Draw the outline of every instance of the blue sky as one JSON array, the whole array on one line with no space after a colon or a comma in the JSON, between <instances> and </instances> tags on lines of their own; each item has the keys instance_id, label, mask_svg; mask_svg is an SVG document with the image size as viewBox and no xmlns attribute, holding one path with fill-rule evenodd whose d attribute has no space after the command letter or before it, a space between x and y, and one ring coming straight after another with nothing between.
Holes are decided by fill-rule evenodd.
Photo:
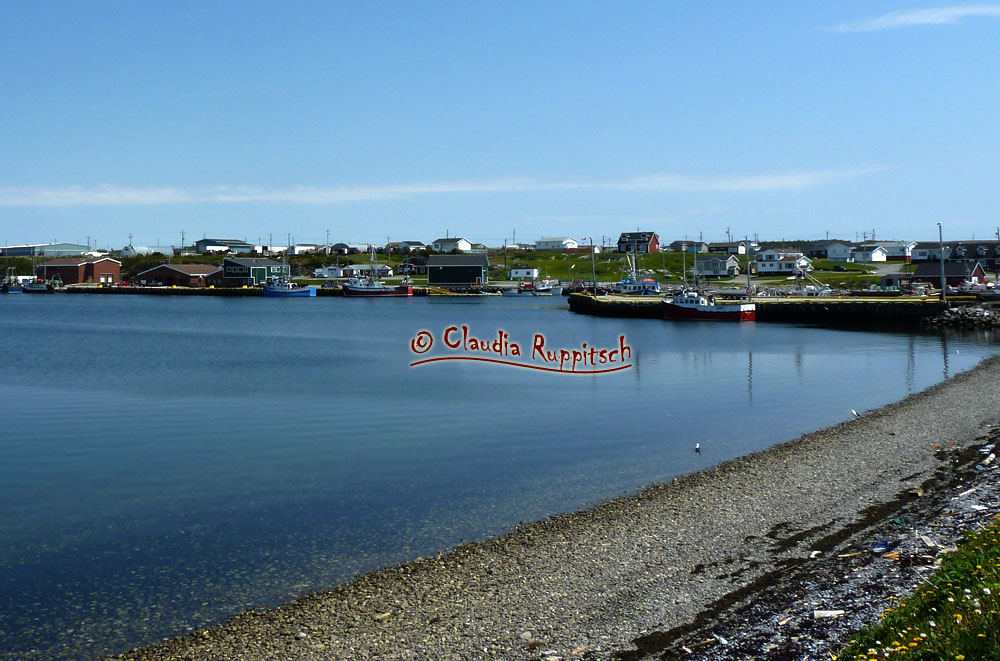
<instances>
[{"instance_id":1,"label":"blue sky","mask_svg":"<svg viewBox=\"0 0 1000 661\"><path fill-rule=\"evenodd\" d=\"M914 2L510 2L498 3L110 2L6 2L0 9L0 242L87 241L102 247L179 243L207 236L284 244L288 233L298 242L400 240L430 241L447 234L493 245L548 236L610 237L639 228L657 231L666 241L687 236L715 240L756 234L763 239L843 237L936 240L939 221L947 238L994 238L1000 217L1000 3L952 5Z\"/></svg>"}]
</instances>

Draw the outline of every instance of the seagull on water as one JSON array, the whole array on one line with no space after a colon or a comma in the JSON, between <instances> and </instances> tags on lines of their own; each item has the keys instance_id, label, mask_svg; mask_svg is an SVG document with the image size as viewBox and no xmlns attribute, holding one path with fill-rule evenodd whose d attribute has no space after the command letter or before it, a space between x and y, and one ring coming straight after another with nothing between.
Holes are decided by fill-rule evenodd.
<instances>
[{"instance_id":1,"label":"seagull on water","mask_svg":"<svg viewBox=\"0 0 1000 661\"><path fill-rule=\"evenodd\" d=\"M695 448L695 452L699 454L701 453L701 448L700 443L696 443Z\"/></svg>"}]
</instances>

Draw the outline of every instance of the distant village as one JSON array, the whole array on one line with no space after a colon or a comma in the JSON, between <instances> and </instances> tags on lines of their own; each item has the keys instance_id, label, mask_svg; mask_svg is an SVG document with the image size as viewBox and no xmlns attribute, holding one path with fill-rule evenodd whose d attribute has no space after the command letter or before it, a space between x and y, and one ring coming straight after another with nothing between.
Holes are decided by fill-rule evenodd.
<instances>
[{"instance_id":1,"label":"distant village","mask_svg":"<svg viewBox=\"0 0 1000 661\"><path fill-rule=\"evenodd\" d=\"M335 257L376 253L390 256L397 261L378 265L375 277L399 275L427 275L429 285L454 286L478 286L489 281L490 258L544 251L568 254L595 254L613 252L637 255L677 252L689 253L694 277L733 277L745 272L749 261L751 273L759 275L791 275L811 272L814 260L844 263L906 262L926 265L907 277L938 278L942 259L948 283L985 281L987 273L1000 272L1000 240L974 240L918 242L897 240L852 242L840 240L795 241L740 241L708 242L683 239L663 244L655 231L622 232L615 243L605 240L600 246L568 237L543 237L532 243L512 243L491 247L460 237L439 238L429 243L414 240L389 242L383 245L360 243L299 244L285 246L261 245L235 239L204 238L186 246L126 246L118 251L98 251L86 245L67 243L11 245L0 248L0 257L32 257L36 277L68 284L119 284L122 280L122 260L142 256L164 255L164 262L132 276L136 280L167 285L230 287L256 286L277 275L290 276L288 256L334 257L305 275L317 278L347 278L365 274L371 268L367 262L341 264ZM203 256L218 256L222 261L206 265ZM184 257L201 256L201 263L184 263ZM512 279L519 275L506 273Z\"/></svg>"}]
</instances>

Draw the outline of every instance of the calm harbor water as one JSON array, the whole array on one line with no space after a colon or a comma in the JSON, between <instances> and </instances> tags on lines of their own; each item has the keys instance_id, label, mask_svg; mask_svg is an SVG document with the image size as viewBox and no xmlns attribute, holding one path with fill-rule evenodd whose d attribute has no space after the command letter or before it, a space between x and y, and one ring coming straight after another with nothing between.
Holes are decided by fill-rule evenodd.
<instances>
[{"instance_id":1,"label":"calm harbor water","mask_svg":"<svg viewBox=\"0 0 1000 661\"><path fill-rule=\"evenodd\" d=\"M997 350L991 336L852 332L768 324L674 323L574 316L561 298L417 298L409 300L171 298L131 296L21 296L0 296L0 384L0 659L77 659L110 654L224 619L246 608L277 603L368 570L504 532L518 523L581 507L796 437L906 396L970 367ZM423 329L434 337L440 352L444 328L466 324L475 337L494 339L501 330L524 349L542 332L549 347L616 347L622 334L632 349L631 368L602 375L559 374L474 362L439 362L412 368L411 340Z\"/></svg>"}]
</instances>

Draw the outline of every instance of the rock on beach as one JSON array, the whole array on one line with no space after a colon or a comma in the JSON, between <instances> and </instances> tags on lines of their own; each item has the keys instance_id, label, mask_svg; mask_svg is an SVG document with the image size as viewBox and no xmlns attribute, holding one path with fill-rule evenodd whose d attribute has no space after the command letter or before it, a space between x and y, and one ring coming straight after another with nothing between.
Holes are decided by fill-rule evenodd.
<instances>
[{"instance_id":1,"label":"rock on beach","mask_svg":"<svg viewBox=\"0 0 1000 661\"><path fill-rule=\"evenodd\" d=\"M900 402L784 444L581 511L522 526L499 538L460 546L449 553L373 572L331 589L307 595L276 609L246 612L225 623L115 657L154 660L195 659L644 659L679 653L685 647L708 658L746 658L752 649L760 659L781 648L790 654L789 639L819 627L843 627L860 623L850 601L857 588L836 580L854 558L873 568L869 541L906 539L925 546L918 533L942 541L949 535L931 522L952 500L957 480L994 478L1000 471L975 471L976 447L1000 435L1000 358L990 358L972 370ZM835 591L840 585L840 597L815 604L802 594L823 588ZM739 635L748 613L767 626L749 637ZM813 612L843 610L844 616L816 618ZM837 634L825 633L818 644L834 645ZM783 597L793 593L801 603L798 612ZM987 503L977 515L996 515ZM868 609L876 617L879 603Z\"/></svg>"}]
</instances>

